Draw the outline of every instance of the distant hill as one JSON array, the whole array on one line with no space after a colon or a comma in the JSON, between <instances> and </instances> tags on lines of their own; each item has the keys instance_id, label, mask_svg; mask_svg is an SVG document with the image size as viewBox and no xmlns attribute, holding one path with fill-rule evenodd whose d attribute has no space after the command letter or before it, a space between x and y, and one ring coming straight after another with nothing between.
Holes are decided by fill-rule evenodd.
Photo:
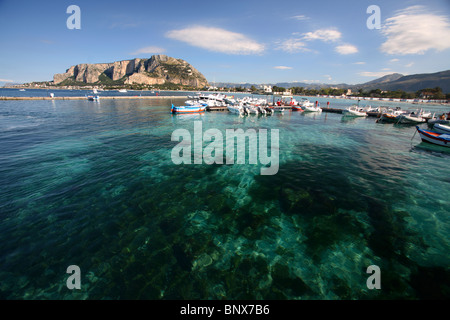
<instances>
[{"instance_id":1,"label":"distant hill","mask_svg":"<svg viewBox=\"0 0 450 320\"><path fill-rule=\"evenodd\" d=\"M65 73L55 74L53 78L54 84L61 85L75 85L84 84L107 85L142 84L150 85L170 83L201 88L207 85L208 83L205 77L191 65L182 59L177 59L163 55L154 55L148 59L137 58L130 60L126 60L109 63L87 64L78 64L67 69Z\"/></svg>"},{"instance_id":2,"label":"distant hill","mask_svg":"<svg viewBox=\"0 0 450 320\"><path fill-rule=\"evenodd\" d=\"M369 86L377 84L386 83L393 81L395 81L404 76L404 75L398 73L394 73L392 74L386 75L380 78L370 81L361 85L365 86Z\"/></svg>"},{"instance_id":3,"label":"distant hill","mask_svg":"<svg viewBox=\"0 0 450 320\"><path fill-rule=\"evenodd\" d=\"M444 93L450 93L450 70L440 72L425 74L418 74L403 76L395 80L382 83L378 83L372 84L366 83L364 87L368 89L378 88L382 90L387 90L391 91L398 90L402 90L408 92L415 92L422 89L440 87Z\"/></svg>"},{"instance_id":4,"label":"distant hill","mask_svg":"<svg viewBox=\"0 0 450 320\"><path fill-rule=\"evenodd\" d=\"M450 93L450 70L440 72L425 74L415 74L406 76L398 73L390 74L362 84L351 85L343 83L339 84L312 83L290 82L282 82L273 84L265 84L268 85L287 88L298 87L303 87L307 89L318 89L331 87L341 89L347 89L355 90L362 89L366 91L369 90L377 89L393 91L398 90L402 90L406 92L415 92L422 89L440 87L443 93ZM249 88L253 85L258 88L259 84L245 83L246 84L227 83L217 83L216 86L221 87L242 87Z\"/></svg>"}]
</instances>

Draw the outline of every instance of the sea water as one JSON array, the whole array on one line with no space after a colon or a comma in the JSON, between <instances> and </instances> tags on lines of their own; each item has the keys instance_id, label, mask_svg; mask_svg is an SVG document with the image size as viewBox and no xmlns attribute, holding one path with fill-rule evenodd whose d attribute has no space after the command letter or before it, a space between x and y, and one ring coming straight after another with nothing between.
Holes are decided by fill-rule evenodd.
<instances>
[{"instance_id":1,"label":"sea water","mask_svg":"<svg viewBox=\"0 0 450 320\"><path fill-rule=\"evenodd\" d=\"M376 123L375 118L349 118L333 113L304 113L288 111L270 116L241 116L225 112L184 115L170 115L170 103L182 104L183 100L105 100L99 101L0 101L0 299L404 299L449 298L450 172L448 168L450 156L443 148L424 148L413 126ZM193 130L195 121L201 121L203 129L256 129L279 129L279 169L276 175L260 175L260 166L248 164L174 164L170 153L177 143L171 140L172 131L179 129ZM66 287L67 267L77 265L81 271L81 291ZM367 267L377 265L381 273L381 289L369 289ZM321 99L321 105L344 107L352 101ZM396 104L406 108L416 109L416 105ZM435 106L437 112L449 111L445 107Z\"/></svg>"}]
</instances>

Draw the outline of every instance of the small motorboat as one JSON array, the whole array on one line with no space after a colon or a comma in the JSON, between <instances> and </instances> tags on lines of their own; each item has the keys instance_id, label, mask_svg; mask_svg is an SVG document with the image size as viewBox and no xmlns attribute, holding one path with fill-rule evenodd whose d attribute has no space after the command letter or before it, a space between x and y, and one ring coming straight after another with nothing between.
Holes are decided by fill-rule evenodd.
<instances>
[{"instance_id":1,"label":"small motorboat","mask_svg":"<svg viewBox=\"0 0 450 320\"><path fill-rule=\"evenodd\" d=\"M172 113L198 113L205 112L206 109L206 105L204 104L193 105L179 106L174 106L172 103L171 112Z\"/></svg>"},{"instance_id":2,"label":"small motorboat","mask_svg":"<svg viewBox=\"0 0 450 320\"><path fill-rule=\"evenodd\" d=\"M450 134L446 133L440 133L421 129L417 126L416 125L417 132L418 132L420 136L422 141L425 142L437 145L446 147L450 147Z\"/></svg>"},{"instance_id":3,"label":"small motorboat","mask_svg":"<svg viewBox=\"0 0 450 320\"><path fill-rule=\"evenodd\" d=\"M397 123L406 124L412 124L425 123L427 119L422 116L422 113L417 113L413 112L409 114L403 114L399 115Z\"/></svg>"},{"instance_id":4,"label":"small motorboat","mask_svg":"<svg viewBox=\"0 0 450 320\"><path fill-rule=\"evenodd\" d=\"M311 102L308 101L308 103L302 103L303 108L305 112L322 112L322 110L317 100L314 107Z\"/></svg>"},{"instance_id":5,"label":"small motorboat","mask_svg":"<svg viewBox=\"0 0 450 320\"><path fill-rule=\"evenodd\" d=\"M227 105L227 109L232 113L240 114L244 114L245 112L245 108L244 110L243 106L237 105Z\"/></svg>"},{"instance_id":6,"label":"small motorboat","mask_svg":"<svg viewBox=\"0 0 450 320\"><path fill-rule=\"evenodd\" d=\"M397 123L400 115L407 113L407 111L403 110L400 109L402 108L398 108L394 109L390 109L384 110L379 118L376 122L382 122L393 123Z\"/></svg>"},{"instance_id":7,"label":"small motorboat","mask_svg":"<svg viewBox=\"0 0 450 320\"><path fill-rule=\"evenodd\" d=\"M344 110L343 111L344 116L364 117L367 116L367 112L363 109L365 108L360 108L359 106L355 105L353 105Z\"/></svg>"},{"instance_id":8,"label":"small motorboat","mask_svg":"<svg viewBox=\"0 0 450 320\"><path fill-rule=\"evenodd\" d=\"M450 134L450 126L438 123L435 123L433 127L433 131L440 133L449 134Z\"/></svg>"}]
</instances>

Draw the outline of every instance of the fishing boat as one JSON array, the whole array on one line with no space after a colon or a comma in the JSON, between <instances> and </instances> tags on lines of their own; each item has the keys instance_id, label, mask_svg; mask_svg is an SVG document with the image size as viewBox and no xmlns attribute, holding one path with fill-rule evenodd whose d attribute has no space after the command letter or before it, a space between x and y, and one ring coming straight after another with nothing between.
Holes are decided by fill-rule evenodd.
<instances>
[{"instance_id":1,"label":"fishing boat","mask_svg":"<svg viewBox=\"0 0 450 320\"><path fill-rule=\"evenodd\" d=\"M119 89L118 92L125 93L127 92L127 89Z\"/></svg>"},{"instance_id":2,"label":"fishing boat","mask_svg":"<svg viewBox=\"0 0 450 320\"><path fill-rule=\"evenodd\" d=\"M449 134L450 134L450 126L438 123L436 123L433 127L433 131L440 133Z\"/></svg>"},{"instance_id":3,"label":"fishing boat","mask_svg":"<svg viewBox=\"0 0 450 320\"><path fill-rule=\"evenodd\" d=\"M421 129L417 126L416 125L417 132L418 132L420 136L422 141L424 142L433 144L446 147L450 147L450 134L446 133L440 133Z\"/></svg>"},{"instance_id":4,"label":"fishing boat","mask_svg":"<svg viewBox=\"0 0 450 320\"><path fill-rule=\"evenodd\" d=\"M171 112L172 113L196 113L205 112L206 108L206 105L204 104L193 105L179 106L174 106L172 103Z\"/></svg>"},{"instance_id":5,"label":"fishing boat","mask_svg":"<svg viewBox=\"0 0 450 320\"><path fill-rule=\"evenodd\" d=\"M367 116L367 112L363 109L365 108L360 108L359 106L355 105L353 105L344 110L343 111L344 116L350 116L363 117Z\"/></svg>"}]
</instances>

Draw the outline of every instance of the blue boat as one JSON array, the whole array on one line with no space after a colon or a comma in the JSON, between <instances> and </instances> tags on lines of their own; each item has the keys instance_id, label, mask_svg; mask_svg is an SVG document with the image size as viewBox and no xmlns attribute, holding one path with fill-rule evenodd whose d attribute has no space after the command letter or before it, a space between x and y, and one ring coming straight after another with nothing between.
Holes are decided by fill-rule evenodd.
<instances>
[{"instance_id":1,"label":"blue boat","mask_svg":"<svg viewBox=\"0 0 450 320\"><path fill-rule=\"evenodd\" d=\"M174 106L172 103L171 112L172 113L196 113L205 112L206 110L207 105L205 104L192 105L180 106Z\"/></svg>"},{"instance_id":2,"label":"blue boat","mask_svg":"<svg viewBox=\"0 0 450 320\"><path fill-rule=\"evenodd\" d=\"M418 131L422 141L425 142L437 145L446 147L450 147L450 134L444 134L437 132L426 130L420 129L417 125L416 127L417 131Z\"/></svg>"}]
</instances>

